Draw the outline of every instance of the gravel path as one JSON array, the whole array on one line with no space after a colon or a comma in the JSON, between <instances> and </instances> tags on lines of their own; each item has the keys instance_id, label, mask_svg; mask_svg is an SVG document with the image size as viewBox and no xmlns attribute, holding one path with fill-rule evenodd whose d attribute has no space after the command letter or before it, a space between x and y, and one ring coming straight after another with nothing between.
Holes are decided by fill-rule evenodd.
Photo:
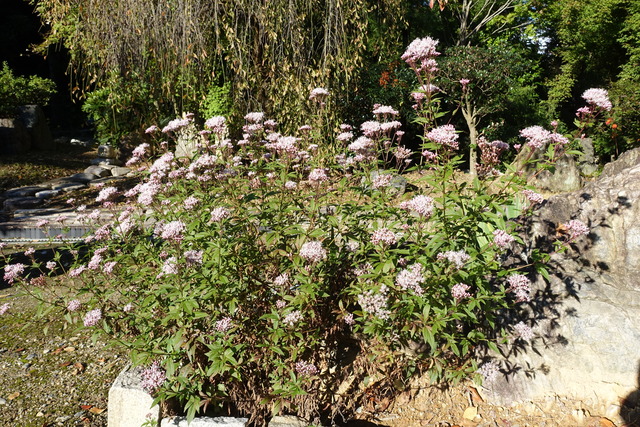
<instances>
[{"instance_id":1,"label":"gravel path","mask_svg":"<svg viewBox=\"0 0 640 427\"><path fill-rule=\"evenodd\" d=\"M107 404L108 390L116 376L126 364L126 358L113 349L108 349L103 341L93 342L86 332L77 332L74 327L63 328L64 322L58 319L36 319L36 301L29 296L17 295L14 288L0 289L0 303L11 302L11 308L0 319L0 426L42 427L47 426L89 426L102 427L107 425Z\"/></svg>"}]
</instances>

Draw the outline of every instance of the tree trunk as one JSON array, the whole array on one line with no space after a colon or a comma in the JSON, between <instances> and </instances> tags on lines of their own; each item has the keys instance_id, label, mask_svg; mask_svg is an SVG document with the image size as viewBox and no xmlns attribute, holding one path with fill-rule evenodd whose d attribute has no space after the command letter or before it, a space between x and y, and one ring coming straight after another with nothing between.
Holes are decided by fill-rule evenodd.
<instances>
[{"instance_id":1,"label":"tree trunk","mask_svg":"<svg viewBox=\"0 0 640 427\"><path fill-rule=\"evenodd\" d=\"M477 175L476 161L477 153L476 149L478 136L477 125L478 127L479 118L473 106L467 96L465 96L465 101L462 106L461 110L466 122L469 132L470 141L469 156L469 173L473 176Z\"/></svg>"}]
</instances>

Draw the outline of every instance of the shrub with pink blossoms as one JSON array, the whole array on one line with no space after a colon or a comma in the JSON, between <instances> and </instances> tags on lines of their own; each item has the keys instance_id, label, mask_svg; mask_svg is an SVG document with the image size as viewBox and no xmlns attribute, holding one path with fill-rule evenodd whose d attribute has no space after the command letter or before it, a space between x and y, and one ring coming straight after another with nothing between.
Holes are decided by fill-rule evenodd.
<instances>
[{"instance_id":1,"label":"shrub with pink blossoms","mask_svg":"<svg viewBox=\"0 0 640 427\"><path fill-rule=\"evenodd\" d=\"M458 134L453 126L438 123L437 94L430 85L437 69L437 41L427 38L414 41L402 57L420 76L417 90L423 138L417 154L401 143L402 133L396 109L379 104L372 109L372 118L359 126L323 127L323 111L331 107L330 91L316 89L309 104L320 112L294 135L281 135L263 113L247 113L240 141L222 140L211 134L226 131L226 118L207 119L204 131L187 134L198 147L192 158L177 158L168 148L156 155L138 187L124 193L126 206L111 217L96 217L98 228L86 241L90 250L75 255L73 266L60 262L39 268L45 276L63 271L83 284L69 303L50 297L66 317L131 348L134 365L145 367L145 388L160 401L173 400L190 419L206 407L252 415L263 420L283 409L307 417L354 413L349 404L331 399L346 380L354 383L349 392L354 402L363 397L372 371L380 374L379 388L389 390L406 381L407 372L428 372L435 381L459 381L478 372L477 354L515 331L522 340L532 338L524 327L500 323L506 310L521 307L537 296L526 272L505 263L505 258L519 246L517 212L529 213L537 206L523 207L523 177L499 165L499 154L509 148L503 142L486 143L485 162L502 171L468 183L458 179ZM7 262L4 279L28 284L36 275L25 277L26 266ZM391 191L404 167L416 176L416 186L405 191ZM524 137L562 146L563 140L552 133L529 129ZM574 221L564 245L586 232ZM177 121L165 132L168 139L177 139L182 122ZM499 371L488 363L479 369L488 379ZM108 200L123 189L105 190L100 200Z\"/></svg>"}]
</instances>

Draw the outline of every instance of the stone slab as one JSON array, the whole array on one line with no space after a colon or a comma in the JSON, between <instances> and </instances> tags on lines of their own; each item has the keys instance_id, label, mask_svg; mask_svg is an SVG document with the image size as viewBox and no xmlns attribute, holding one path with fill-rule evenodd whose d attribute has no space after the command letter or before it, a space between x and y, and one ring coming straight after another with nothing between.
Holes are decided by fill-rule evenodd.
<instances>
[{"instance_id":1,"label":"stone slab","mask_svg":"<svg viewBox=\"0 0 640 427\"><path fill-rule=\"evenodd\" d=\"M8 211L12 211L18 209L25 209L34 208L39 206L43 204L44 199L36 197L23 197L19 198L13 198L5 200L4 205L4 209Z\"/></svg>"},{"instance_id":2,"label":"stone slab","mask_svg":"<svg viewBox=\"0 0 640 427\"><path fill-rule=\"evenodd\" d=\"M39 185L37 186L29 186L16 188L8 190L4 193L4 197L8 198L17 197L26 197L33 196L37 193L41 191L47 190L49 189L47 186Z\"/></svg>"},{"instance_id":3,"label":"stone slab","mask_svg":"<svg viewBox=\"0 0 640 427\"><path fill-rule=\"evenodd\" d=\"M85 173L95 175L100 178L107 177L111 175L111 173L109 169L101 166L95 165L91 165L84 170Z\"/></svg>"},{"instance_id":4,"label":"stone slab","mask_svg":"<svg viewBox=\"0 0 640 427\"><path fill-rule=\"evenodd\" d=\"M157 420L159 417L159 409L158 405L152 406L153 398L141 388L141 379L139 370L126 368L118 376L109 391L108 400L108 427L126 427L141 426L150 420Z\"/></svg>"},{"instance_id":5,"label":"stone slab","mask_svg":"<svg viewBox=\"0 0 640 427\"><path fill-rule=\"evenodd\" d=\"M69 183L62 183L53 187L52 189L55 190L61 190L65 192L68 192L86 188L86 185L81 183L67 182Z\"/></svg>"},{"instance_id":6,"label":"stone slab","mask_svg":"<svg viewBox=\"0 0 640 427\"><path fill-rule=\"evenodd\" d=\"M99 177L91 173L85 173L87 172L83 173L77 173L70 176L68 178L73 181L83 183L85 184L98 178Z\"/></svg>"},{"instance_id":7,"label":"stone slab","mask_svg":"<svg viewBox=\"0 0 640 427\"><path fill-rule=\"evenodd\" d=\"M111 169L111 174L115 177L122 176L126 175L131 172L131 169L126 167L115 167Z\"/></svg>"},{"instance_id":8,"label":"stone slab","mask_svg":"<svg viewBox=\"0 0 640 427\"><path fill-rule=\"evenodd\" d=\"M47 190L40 191L36 193L35 192L35 197L43 199L45 199L53 197L61 193L61 190L51 190L47 189Z\"/></svg>"}]
</instances>

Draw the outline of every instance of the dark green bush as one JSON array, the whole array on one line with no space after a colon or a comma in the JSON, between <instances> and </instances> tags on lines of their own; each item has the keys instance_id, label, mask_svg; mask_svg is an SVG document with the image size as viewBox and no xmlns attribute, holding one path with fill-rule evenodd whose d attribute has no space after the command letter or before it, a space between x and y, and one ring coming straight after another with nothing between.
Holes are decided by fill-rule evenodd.
<instances>
[{"instance_id":1,"label":"dark green bush","mask_svg":"<svg viewBox=\"0 0 640 427\"><path fill-rule=\"evenodd\" d=\"M48 79L35 76L23 77L25 76L16 76L6 62L4 62L0 73L0 116L5 117L13 117L16 113L16 108L21 105L36 104L43 106L48 104L51 97L56 91L56 87L54 82Z\"/></svg>"}]
</instances>

